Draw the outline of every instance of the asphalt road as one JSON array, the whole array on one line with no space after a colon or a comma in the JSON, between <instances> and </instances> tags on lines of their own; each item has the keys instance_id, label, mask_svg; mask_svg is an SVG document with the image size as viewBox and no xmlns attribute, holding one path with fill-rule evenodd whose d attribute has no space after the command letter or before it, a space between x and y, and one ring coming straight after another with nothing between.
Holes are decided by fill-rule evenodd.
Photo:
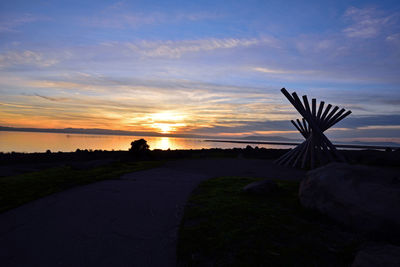
<instances>
[{"instance_id":1,"label":"asphalt road","mask_svg":"<svg viewBox=\"0 0 400 267\"><path fill-rule=\"evenodd\" d=\"M75 188L37 200L10 211L0 214L0 266L6 267L11 266L94 266L98 267L105 266L175 266L177 233L186 201L194 188L202 181L213 177L230 175L288 179L301 179L306 172L273 165L272 161L264 160L234 159L199 159L197 160L181 160L169 162L161 167L124 175L118 180L109 180Z\"/></svg>"}]
</instances>

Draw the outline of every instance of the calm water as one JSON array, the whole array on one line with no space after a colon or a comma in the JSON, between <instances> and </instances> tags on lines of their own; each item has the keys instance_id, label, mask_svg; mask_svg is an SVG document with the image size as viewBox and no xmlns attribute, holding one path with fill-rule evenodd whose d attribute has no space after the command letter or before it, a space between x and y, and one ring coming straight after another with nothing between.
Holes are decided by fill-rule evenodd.
<instances>
[{"instance_id":1,"label":"calm water","mask_svg":"<svg viewBox=\"0 0 400 267\"><path fill-rule=\"evenodd\" d=\"M246 147L246 144L223 143L213 142L204 142L203 139L185 138L158 137L136 136L93 135L77 134L53 133L17 132L0 131L0 152L45 152L48 148L53 152L61 151L66 152L74 151L79 148L80 149L123 150L128 150L132 141L143 138L147 141L151 149L172 149L190 149L213 148L234 148L232 147L242 148ZM258 145L259 147L272 148L287 148L287 146L265 145Z\"/></svg>"}]
</instances>

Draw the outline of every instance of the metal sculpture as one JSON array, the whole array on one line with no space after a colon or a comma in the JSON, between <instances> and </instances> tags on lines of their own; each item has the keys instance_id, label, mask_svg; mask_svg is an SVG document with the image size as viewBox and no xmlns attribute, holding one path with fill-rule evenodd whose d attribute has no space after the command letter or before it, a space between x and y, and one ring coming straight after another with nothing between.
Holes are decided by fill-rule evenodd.
<instances>
[{"instance_id":1,"label":"metal sculpture","mask_svg":"<svg viewBox=\"0 0 400 267\"><path fill-rule=\"evenodd\" d=\"M324 132L349 115L352 111L343 109L339 111L339 107L335 106L331 111L332 105L328 104L324 110L325 101L321 101L317 110L316 98L313 98L310 106L306 95L302 96L303 104L295 91L291 95L284 87L280 90L300 114L303 117L301 121L298 118L296 121L291 120L292 123L305 139L305 141L276 160L276 163L289 166L313 169L330 161L345 161L345 159L324 134Z\"/></svg>"}]
</instances>

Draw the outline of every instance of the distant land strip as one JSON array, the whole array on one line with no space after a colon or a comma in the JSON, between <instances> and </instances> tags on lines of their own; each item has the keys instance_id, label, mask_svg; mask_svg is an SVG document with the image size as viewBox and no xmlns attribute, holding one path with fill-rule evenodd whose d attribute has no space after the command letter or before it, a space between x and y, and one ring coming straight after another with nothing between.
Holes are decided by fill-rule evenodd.
<instances>
[{"instance_id":1,"label":"distant land strip","mask_svg":"<svg viewBox=\"0 0 400 267\"><path fill-rule=\"evenodd\" d=\"M215 139L211 136L188 134L164 134L152 132L141 132L118 130L101 129L69 128L58 129L50 128L23 128L0 126L0 131L17 132L28 132L51 133L77 134L100 135L111 135L124 136L141 137L139 136L148 137L161 137L184 138L193 138L202 139L206 142L242 143L243 144L259 144L280 145L295 146L299 144L298 139L292 139L279 136L248 136L234 139L225 136L224 140L219 139ZM400 146L395 143L387 143L389 144L373 145L365 145L337 144L334 146L341 148L368 149L378 149L382 150L387 148L394 149L400 149ZM262 141L264 140L274 140L272 141ZM257 140L263 140L261 141L255 141Z\"/></svg>"},{"instance_id":2,"label":"distant land strip","mask_svg":"<svg viewBox=\"0 0 400 267\"><path fill-rule=\"evenodd\" d=\"M287 142L279 142L259 141L245 141L225 140L220 140L206 139L205 142L217 142L230 143L251 144L260 144L279 145L296 146L300 144L301 143ZM388 148L393 149L400 149L400 146L385 146L365 145L352 145L338 144L334 144L336 147L340 148L344 148L365 149L381 149L383 150Z\"/></svg>"},{"instance_id":3,"label":"distant land strip","mask_svg":"<svg viewBox=\"0 0 400 267\"><path fill-rule=\"evenodd\" d=\"M207 139L216 138L212 136L202 135L189 134L185 134L169 133L170 134L151 132L144 132L120 130L114 130L95 128L88 129L82 128L65 128L61 129L49 128L20 128L12 127L0 126L0 131L17 132L28 132L51 133L76 134L101 135L133 136L156 137L188 138ZM279 136L247 136L238 139L255 140L261 140L284 141L295 141L295 140ZM226 137L225 140L227 139L232 140L232 138Z\"/></svg>"},{"instance_id":4,"label":"distant land strip","mask_svg":"<svg viewBox=\"0 0 400 267\"><path fill-rule=\"evenodd\" d=\"M208 138L205 136L201 136L185 134L164 134L152 132L142 132L130 131L118 130L98 129L96 128L92 129L78 128L65 128L61 129L45 128L21 128L0 126L0 131L23 132L28 132L51 133L75 134L101 135L111 135L134 136L138 136L161 137L172 137L195 138Z\"/></svg>"}]
</instances>

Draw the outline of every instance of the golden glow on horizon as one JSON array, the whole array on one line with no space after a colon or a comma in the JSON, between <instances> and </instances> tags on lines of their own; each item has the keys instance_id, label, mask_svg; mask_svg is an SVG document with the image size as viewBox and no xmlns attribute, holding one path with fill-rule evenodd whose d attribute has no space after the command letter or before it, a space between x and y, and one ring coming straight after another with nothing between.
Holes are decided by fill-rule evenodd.
<instances>
[{"instance_id":1,"label":"golden glow on horizon","mask_svg":"<svg viewBox=\"0 0 400 267\"><path fill-rule=\"evenodd\" d=\"M231 93L224 86L223 91L219 91L219 87L214 89L205 84L205 89L197 89L183 90L182 88L166 90L148 85L139 86L133 85L112 85L112 91L108 85L97 84L98 79L96 75L80 74L70 79L52 80L21 78L11 78L11 85L30 88L38 88L39 93L33 92L8 96L0 101L0 126L27 128L54 128L58 129L69 128L101 129L168 134L194 134L214 136L242 136L253 134L252 129L234 134L229 133L230 129L247 125L245 121L261 121L275 119L279 120L288 116L286 111L290 106L282 108L280 104L270 103L274 96L266 93ZM87 78L95 79L93 85L86 82ZM231 103L227 100L238 100L244 104ZM3 78L8 86L9 78L0 76L0 82ZM261 101L256 103L249 102L255 98ZM283 113L278 115L275 112L283 109ZM221 127L221 132L217 133L215 129ZM224 133L225 128L228 133Z\"/></svg>"},{"instance_id":2,"label":"golden glow on horizon","mask_svg":"<svg viewBox=\"0 0 400 267\"><path fill-rule=\"evenodd\" d=\"M178 115L174 113L170 112L166 111L168 112L164 112L153 114L152 113L151 118L156 121L182 121L184 117L182 115Z\"/></svg>"},{"instance_id":3,"label":"golden glow on horizon","mask_svg":"<svg viewBox=\"0 0 400 267\"><path fill-rule=\"evenodd\" d=\"M173 112L166 111L164 112L156 113L149 116L149 120L150 122L149 126L153 128L158 129L160 133L164 133L165 134L174 132L187 125L183 122L185 117L185 116L177 114Z\"/></svg>"},{"instance_id":4,"label":"golden glow on horizon","mask_svg":"<svg viewBox=\"0 0 400 267\"><path fill-rule=\"evenodd\" d=\"M162 134L163 133L169 133L174 130L173 129L171 125L170 124L162 123L155 123L154 122L153 127L160 130Z\"/></svg>"}]
</instances>

